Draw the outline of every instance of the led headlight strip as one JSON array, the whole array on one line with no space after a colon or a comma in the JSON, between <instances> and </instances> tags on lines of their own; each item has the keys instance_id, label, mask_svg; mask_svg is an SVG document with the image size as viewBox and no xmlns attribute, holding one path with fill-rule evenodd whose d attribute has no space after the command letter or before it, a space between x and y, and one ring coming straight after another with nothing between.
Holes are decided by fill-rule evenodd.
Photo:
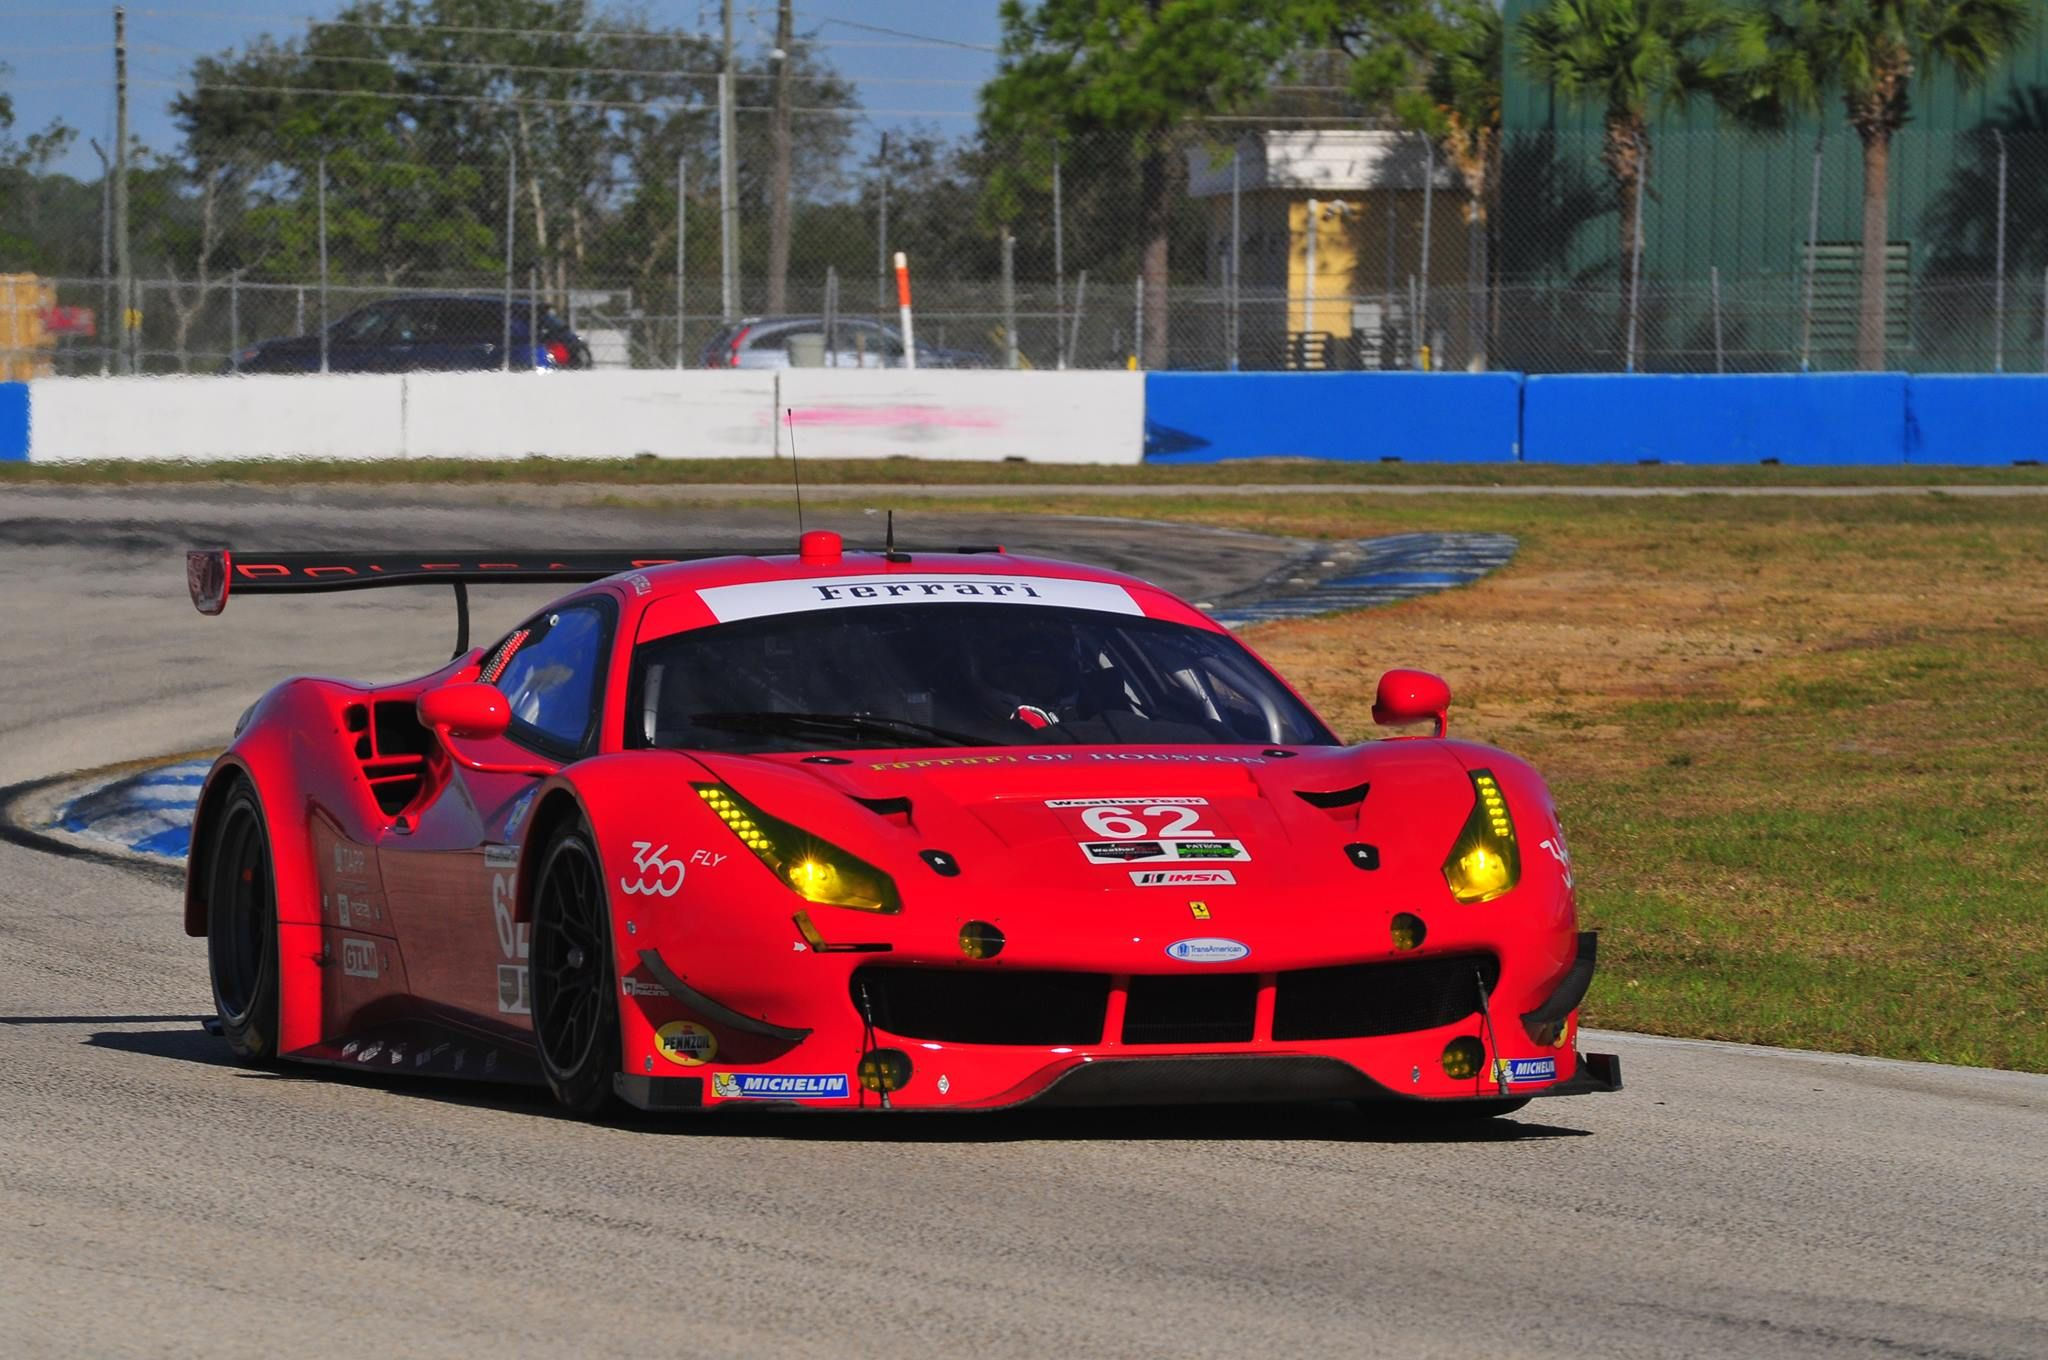
<instances>
[{"instance_id":1,"label":"led headlight strip","mask_svg":"<svg viewBox=\"0 0 2048 1360\"><path fill-rule=\"evenodd\" d=\"M709 809L721 819L732 833L793 891L810 902L888 914L900 913L902 902L891 877L860 858L789 823L768 815L723 784L697 783L691 785Z\"/></svg>"},{"instance_id":2,"label":"led headlight strip","mask_svg":"<svg viewBox=\"0 0 2048 1360\"><path fill-rule=\"evenodd\" d=\"M1513 824L1498 782L1490 770L1468 771L1474 791L1474 805L1442 868L1453 898L1464 903L1487 902L1510 891L1518 883L1521 867Z\"/></svg>"}]
</instances>

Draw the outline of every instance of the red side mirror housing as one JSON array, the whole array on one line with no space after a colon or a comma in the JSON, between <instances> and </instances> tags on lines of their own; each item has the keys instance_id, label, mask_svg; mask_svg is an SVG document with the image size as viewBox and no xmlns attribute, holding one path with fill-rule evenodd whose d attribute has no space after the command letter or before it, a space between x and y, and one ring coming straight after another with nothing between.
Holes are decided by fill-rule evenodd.
<instances>
[{"instance_id":1,"label":"red side mirror housing","mask_svg":"<svg viewBox=\"0 0 2048 1360\"><path fill-rule=\"evenodd\" d=\"M1393 726L1429 721L1435 722L1435 736L1442 737L1446 731L1450 692L1447 681L1434 673L1410 669L1394 669L1385 672L1379 680L1372 715L1375 724Z\"/></svg>"},{"instance_id":2,"label":"red side mirror housing","mask_svg":"<svg viewBox=\"0 0 2048 1360\"><path fill-rule=\"evenodd\" d=\"M459 683L440 686L421 693L415 708L422 725L447 737L469 740L489 740L503 735L510 723L510 710L503 693L494 686L480 683Z\"/></svg>"}]
</instances>

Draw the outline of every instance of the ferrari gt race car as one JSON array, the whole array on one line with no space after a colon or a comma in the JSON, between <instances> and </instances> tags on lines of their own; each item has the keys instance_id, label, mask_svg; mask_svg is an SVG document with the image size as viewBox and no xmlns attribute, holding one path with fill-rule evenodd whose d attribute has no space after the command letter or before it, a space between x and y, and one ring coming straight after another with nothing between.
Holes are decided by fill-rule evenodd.
<instances>
[{"instance_id":1,"label":"ferrari gt race car","mask_svg":"<svg viewBox=\"0 0 2048 1360\"><path fill-rule=\"evenodd\" d=\"M1532 767L1497 749L1446 739L1447 685L1423 671L1390 670L1378 681L1374 720L1429 732L1345 745L1293 690L1224 628L1155 586L1107 570L989 550L853 552L830 532L809 532L789 557L705 551L382 554L190 552L187 584L201 613L219 614L232 596L436 583L455 586L461 639L449 664L403 684L292 678L253 704L204 783L193 829L184 926L206 942L220 1029L236 1055L411 1075L545 1083L570 1110L786 1106L810 1109L985 1110L1017 1105L1348 1100L1451 1115L1504 1113L1532 1098L1619 1089L1618 1061L1575 1051L1578 1010L1594 970L1595 937L1577 931L1571 861L1550 793ZM468 646L468 587L540 580L576 587L487 647Z\"/></svg>"}]
</instances>

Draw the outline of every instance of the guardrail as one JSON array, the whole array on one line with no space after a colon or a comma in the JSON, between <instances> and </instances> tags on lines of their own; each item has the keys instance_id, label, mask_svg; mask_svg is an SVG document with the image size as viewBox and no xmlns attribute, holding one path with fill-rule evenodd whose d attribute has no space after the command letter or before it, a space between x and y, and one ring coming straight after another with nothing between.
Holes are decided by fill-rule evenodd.
<instances>
[{"instance_id":1,"label":"guardrail","mask_svg":"<svg viewBox=\"0 0 2048 1360\"><path fill-rule=\"evenodd\" d=\"M2048 375L1712 375L882 371L683 371L293 376L77 378L0 385L0 461L457 458L701 458L784 455L793 434L802 455L818 458L888 457L1128 464L1292 457L1357 461L1850 465L2034 463L2048 446Z\"/></svg>"}]
</instances>

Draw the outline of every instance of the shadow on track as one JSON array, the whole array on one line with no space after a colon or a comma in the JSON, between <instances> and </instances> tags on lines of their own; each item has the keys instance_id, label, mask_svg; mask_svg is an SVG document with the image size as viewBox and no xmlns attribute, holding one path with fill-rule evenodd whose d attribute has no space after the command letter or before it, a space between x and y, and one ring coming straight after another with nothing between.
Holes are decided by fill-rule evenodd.
<instances>
[{"instance_id":1,"label":"shadow on track","mask_svg":"<svg viewBox=\"0 0 2048 1360\"><path fill-rule=\"evenodd\" d=\"M1532 1111L1496 1119L1432 1120L1404 1107L1388 1111L1328 1102L1297 1105L1212 1105L1103 1108L1018 1109L983 1112L904 1111L879 1119L880 1111L720 1109L660 1116L630 1112L602 1122L609 1129L654 1137L791 1140L827 1143L950 1144L1097 1141L1201 1142L1499 1143L1586 1137L1591 1130L1536 1121ZM574 1122L539 1088L396 1076L312 1066L245 1067L234 1062L223 1041L200 1028L195 1017L74 1017L73 1022L106 1023L190 1020L190 1029L94 1032L86 1041L95 1047L234 1070L248 1080L315 1081L466 1107Z\"/></svg>"}]
</instances>

